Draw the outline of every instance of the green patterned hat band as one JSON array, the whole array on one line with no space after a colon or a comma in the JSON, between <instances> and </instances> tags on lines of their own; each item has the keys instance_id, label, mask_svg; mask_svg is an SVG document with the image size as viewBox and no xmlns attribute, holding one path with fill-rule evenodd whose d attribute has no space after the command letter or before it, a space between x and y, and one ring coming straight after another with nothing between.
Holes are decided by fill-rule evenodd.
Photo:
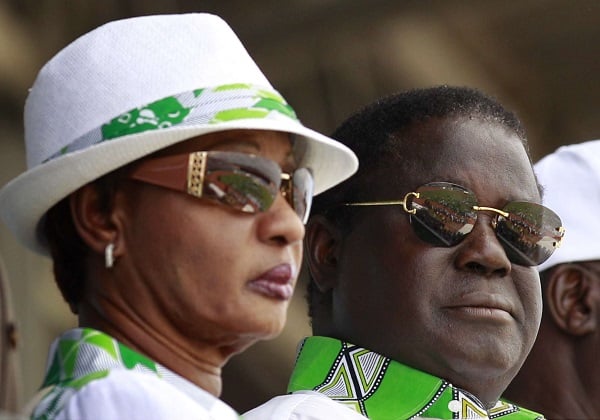
<instances>
[{"instance_id":1,"label":"green patterned hat band","mask_svg":"<svg viewBox=\"0 0 600 420\"><path fill-rule=\"evenodd\" d=\"M246 119L290 119L298 122L295 112L292 108L279 93L272 89L246 84L232 84L198 89L169 96L129 111L115 118L78 138L49 157L44 162L49 161L65 154L84 149L99 143L137 133L174 127L181 127L203 125L212 125L230 121Z\"/></svg>"}]
</instances>

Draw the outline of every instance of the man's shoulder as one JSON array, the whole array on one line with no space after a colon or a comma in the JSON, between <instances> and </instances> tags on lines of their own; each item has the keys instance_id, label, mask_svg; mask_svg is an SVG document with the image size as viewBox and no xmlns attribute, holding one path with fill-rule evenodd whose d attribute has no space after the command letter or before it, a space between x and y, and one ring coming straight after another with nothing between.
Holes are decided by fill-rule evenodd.
<instances>
[{"instance_id":1,"label":"man's shoulder","mask_svg":"<svg viewBox=\"0 0 600 420\"><path fill-rule=\"evenodd\" d=\"M312 391L300 391L294 393L275 397L263 404L249 411L243 415L244 420L266 420L270 419L285 420L314 420L325 419L329 420L333 418L337 420L358 420L366 418L351 408L346 406L342 403L337 402L320 393Z\"/></svg>"}]
</instances>

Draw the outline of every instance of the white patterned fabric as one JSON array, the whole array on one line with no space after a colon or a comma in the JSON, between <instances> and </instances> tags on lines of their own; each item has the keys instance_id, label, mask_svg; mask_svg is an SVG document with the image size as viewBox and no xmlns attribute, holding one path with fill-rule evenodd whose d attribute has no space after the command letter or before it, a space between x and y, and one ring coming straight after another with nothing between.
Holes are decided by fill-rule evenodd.
<instances>
[{"instance_id":1,"label":"white patterned fabric","mask_svg":"<svg viewBox=\"0 0 600 420\"><path fill-rule=\"evenodd\" d=\"M240 417L234 410L214 396L161 365L134 351L102 332L87 328L78 328L66 332L54 342L51 348L46 376L43 386L49 390L42 398L33 412L32 419L48 420L91 419L167 420L174 419L236 420Z\"/></svg>"}]
</instances>

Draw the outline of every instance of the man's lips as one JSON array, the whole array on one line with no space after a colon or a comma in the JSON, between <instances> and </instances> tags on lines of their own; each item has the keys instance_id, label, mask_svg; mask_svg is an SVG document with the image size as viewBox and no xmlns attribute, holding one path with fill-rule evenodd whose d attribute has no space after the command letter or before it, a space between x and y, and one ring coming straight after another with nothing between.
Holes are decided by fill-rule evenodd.
<instances>
[{"instance_id":1,"label":"man's lips","mask_svg":"<svg viewBox=\"0 0 600 420\"><path fill-rule=\"evenodd\" d=\"M466 316L499 320L512 320L514 311L510 301L503 296L498 294L492 294L479 292L475 292L462 296L446 308L458 312Z\"/></svg>"},{"instance_id":2,"label":"man's lips","mask_svg":"<svg viewBox=\"0 0 600 420\"><path fill-rule=\"evenodd\" d=\"M250 289L263 295L272 298L282 300L288 300L292 297L294 289L293 283L294 279L294 271L291 265L286 263L276 266L260 275L248 283Z\"/></svg>"}]
</instances>

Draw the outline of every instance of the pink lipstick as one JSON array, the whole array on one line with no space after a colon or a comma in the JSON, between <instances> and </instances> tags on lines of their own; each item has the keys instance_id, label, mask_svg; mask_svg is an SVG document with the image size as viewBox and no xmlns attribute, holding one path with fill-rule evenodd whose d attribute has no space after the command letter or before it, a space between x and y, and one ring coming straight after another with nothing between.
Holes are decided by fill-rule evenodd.
<instances>
[{"instance_id":1,"label":"pink lipstick","mask_svg":"<svg viewBox=\"0 0 600 420\"><path fill-rule=\"evenodd\" d=\"M290 264L281 264L265 272L249 282L250 289L264 296L280 300L287 300L291 299L294 290L293 283L293 277L294 273Z\"/></svg>"}]
</instances>

